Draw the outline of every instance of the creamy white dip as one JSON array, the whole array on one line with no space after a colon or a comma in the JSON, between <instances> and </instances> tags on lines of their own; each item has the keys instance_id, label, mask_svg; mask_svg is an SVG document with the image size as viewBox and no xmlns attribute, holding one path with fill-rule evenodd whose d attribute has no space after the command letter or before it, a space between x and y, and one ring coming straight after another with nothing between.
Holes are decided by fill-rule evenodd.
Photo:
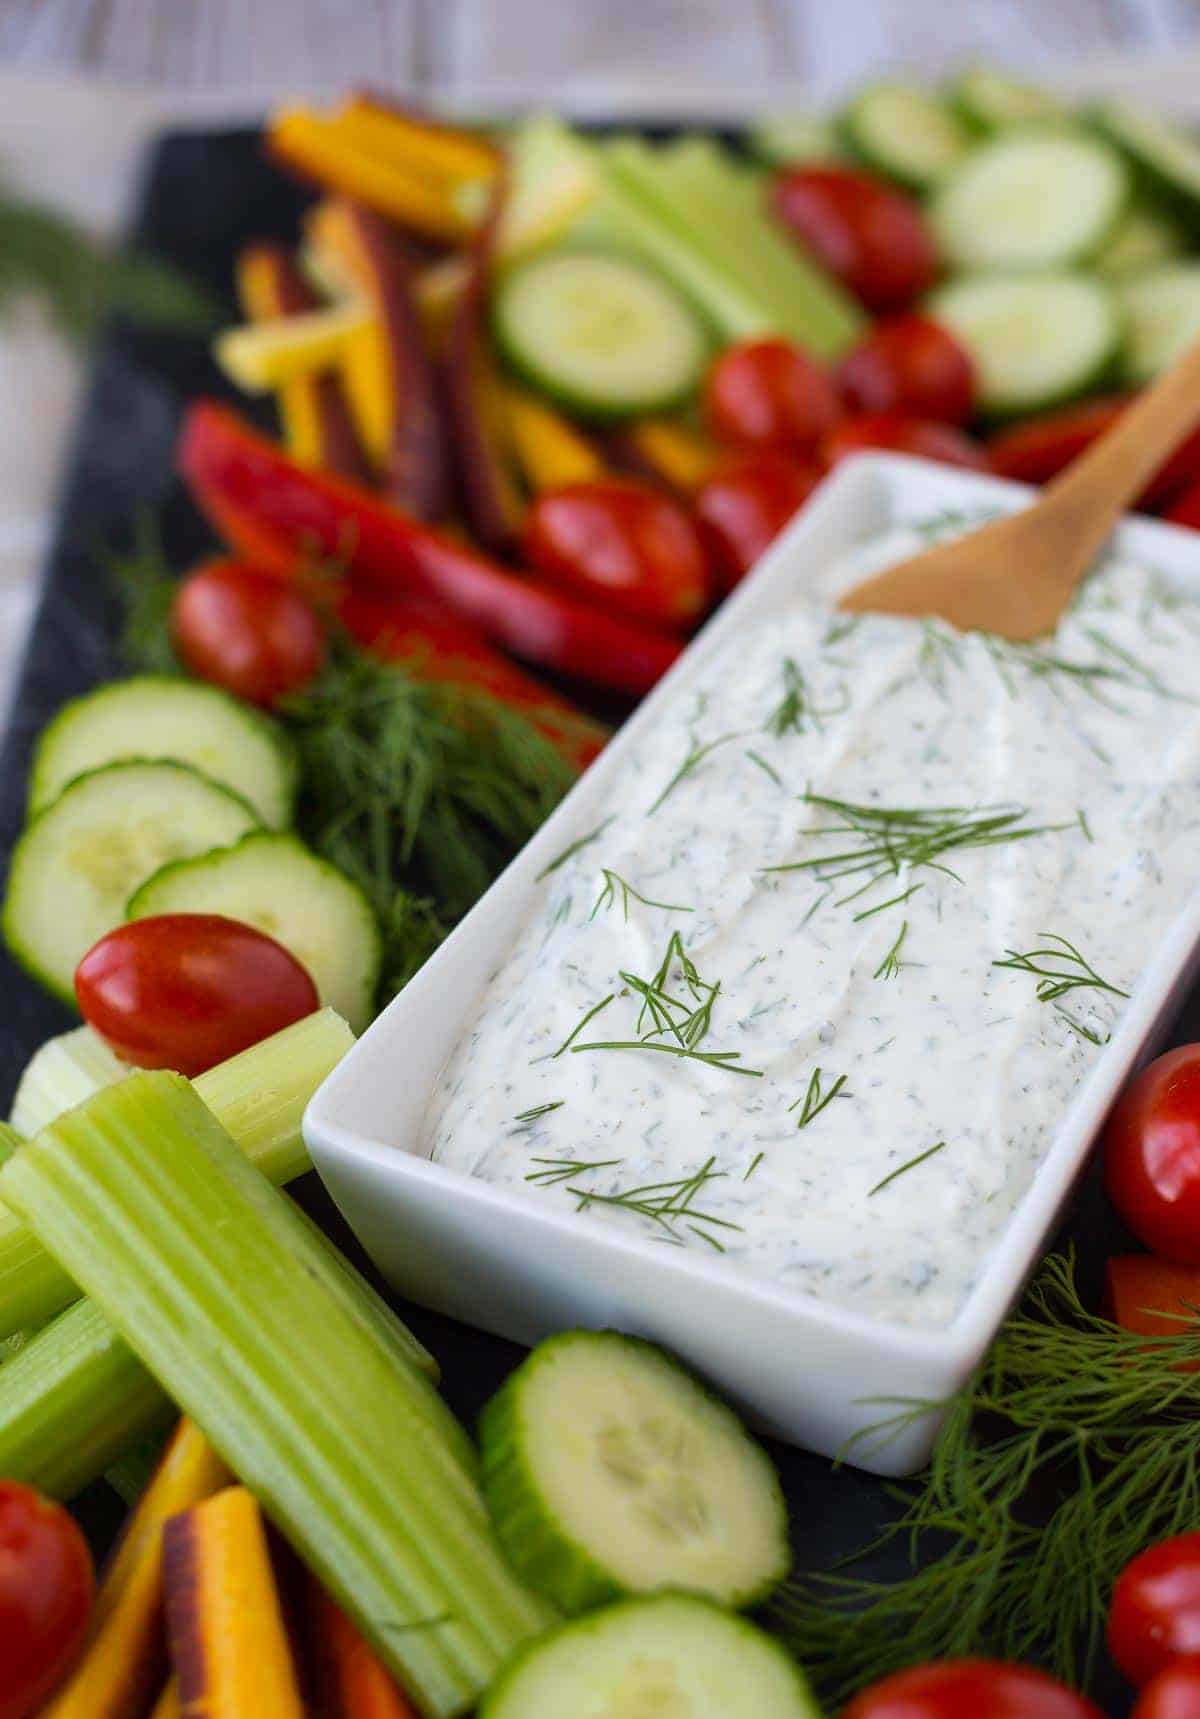
<instances>
[{"instance_id":1,"label":"creamy white dip","mask_svg":"<svg viewBox=\"0 0 1200 1719\"><path fill-rule=\"evenodd\" d=\"M901 1324L941 1325L957 1314L1052 1142L1071 1100L1110 1036L1142 967L1195 885L1200 861L1200 608L1149 568L1109 560L1050 642L1027 648L903 619L846 617L808 600L743 630L705 664L629 760L592 836L545 876L542 901L481 1000L474 1024L443 1072L427 1121L429 1154L446 1165L665 1245L693 1248L834 1303ZM891 532L830 573L827 590L915 551L917 529Z\"/></svg>"}]
</instances>

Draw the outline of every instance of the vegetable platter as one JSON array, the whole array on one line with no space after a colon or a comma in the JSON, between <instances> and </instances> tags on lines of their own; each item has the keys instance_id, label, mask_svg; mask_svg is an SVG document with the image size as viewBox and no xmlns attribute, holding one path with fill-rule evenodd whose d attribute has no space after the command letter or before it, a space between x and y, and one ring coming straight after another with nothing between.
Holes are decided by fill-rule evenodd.
<instances>
[{"instance_id":1,"label":"vegetable platter","mask_svg":"<svg viewBox=\"0 0 1200 1719\"><path fill-rule=\"evenodd\" d=\"M1130 1560L1110 1631L1115 1661L1136 1681L1194 1678L1187 1617L1152 1618L1164 1570L1186 1584L1195 1549L1171 1538L1200 1522L1200 1463L1178 1432L1197 1407L1187 1313L1144 1325L1144 1305L1192 1308L1196 1273L1138 1158L1162 1093L1134 1090L1109 1145L1109 1198L1098 1166L1054 1255L949 1423L933 1473L902 1493L801 1451L766 1448L673 1360L634 1340L567 1332L533 1354L378 1294L345 1265L370 1272L298 1145L298 1107L351 1040L330 1002L360 1030L545 815L605 737L838 457L881 444L1042 481L1100 430L1197 316L1189 220L1200 177L1186 142L1115 110L1075 119L998 75L974 73L937 98L885 87L865 91L831 122L776 118L742 134L578 131L547 117L517 133L504 177L493 144L358 96L332 115L287 108L259 132L167 135L151 155L131 243L228 307L215 341L118 319L99 340L45 586L0 766L0 848L8 863L0 1108L40 1048L85 1019L104 1037L56 1041L23 1085L0 1155L9 1226L11 1352L0 1364L0 1538L53 1568L57 1611L0 1590L0 1622L25 1649L24 1689L0 1687L0 1714L381 1715L478 1711L493 1719L574 1711L572 1690L664 1653L695 1714L853 1714L1125 1714L1133 1698L1103 1643L1112 1586ZM327 620L347 569L419 568L421 656L469 659L487 706L487 814L417 831L391 915L376 892L370 797L339 827L348 740L408 768L396 736L348 726L379 692L381 669L343 635L389 655L396 613L350 602L317 640L214 549L277 573L303 551L311 611ZM645 1534L607 1532L658 1453L594 1425L600 1464L564 1462L587 1406L621 1396L681 1429L696 1472L671 1448ZM458 362L430 380L390 222L417 235L419 267ZM399 711L446 774L465 765L443 732L482 710L442 681ZM673 536L671 554L600 574L577 555L578 534ZM251 590L278 648L239 666L213 641ZM99 1554L134 1516L91 1612L89 1555L66 1518L5 1479L66 1498ZM1040 1662L1100 1705L1035 1671L932 1667L908 1687L867 1687L909 1665L974 1655ZM1056 192L996 256L995 219L1031 174ZM179 948L205 935L244 978L214 997ZM1200 463L1189 454L1147 501L1190 524ZM521 224L536 237L480 305L491 255ZM308 705L283 706L288 744L259 708L305 682L331 650ZM121 1001L134 980L163 1016L149 1046ZM458 501L430 449L445 411L458 449ZM95 857L87 913L60 857L75 841ZM200 566L175 612L171 661L162 573ZM1052 1616L1024 1604L1034 1567L1052 1584ZM128 833L148 843L150 875L129 876ZM605 1713L658 1711L638 1683ZM1112 1493L1083 1484L1091 1438ZM49 1366L77 1420L44 1405ZM220 1326L221 1344L179 1344L196 1322ZM1007 1443L975 1434L975 1411L1010 1427ZM275 499L265 515L243 506L250 478ZM104 1042L148 1072L123 1081ZM402 1425L406 1459L390 1470L384 1447ZM363 1413L360 1462L341 1395ZM496 574L519 551L538 579ZM160 1457L170 1398L185 1413ZM177 1685L155 1649L165 1619ZM299 758L302 836L289 832ZM481 402L501 392L505 437ZM1175 1039L1200 1038L1194 1001ZM600 183L592 226L575 215Z\"/></svg>"}]
</instances>

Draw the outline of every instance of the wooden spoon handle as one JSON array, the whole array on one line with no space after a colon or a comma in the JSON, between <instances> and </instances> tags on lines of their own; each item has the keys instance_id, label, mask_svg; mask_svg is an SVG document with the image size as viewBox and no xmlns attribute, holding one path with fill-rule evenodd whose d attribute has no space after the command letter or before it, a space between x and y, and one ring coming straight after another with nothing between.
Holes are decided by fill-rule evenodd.
<instances>
[{"instance_id":1,"label":"wooden spoon handle","mask_svg":"<svg viewBox=\"0 0 1200 1719\"><path fill-rule=\"evenodd\" d=\"M1090 557L1101 547L1122 513L1142 494L1150 480L1190 431L1200 424L1200 344L1199 340L1123 413L1116 424L1044 490L1042 500L1047 509L1076 521L1080 551Z\"/></svg>"}]
</instances>

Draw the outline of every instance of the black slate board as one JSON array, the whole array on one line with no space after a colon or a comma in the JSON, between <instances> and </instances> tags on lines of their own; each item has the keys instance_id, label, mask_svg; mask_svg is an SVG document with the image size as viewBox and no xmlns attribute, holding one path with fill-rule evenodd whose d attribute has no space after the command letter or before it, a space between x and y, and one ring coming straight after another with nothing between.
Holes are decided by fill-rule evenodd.
<instances>
[{"instance_id":1,"label":"black slate board","mask_svg":"<svg viewBox=\"0 0 1200 1719\"><path fill-rule=\"evenodd\" d=\"M30 749L38 732L65 701L122 670L114 648L118 618L99 553L127 545L139 510L158 515L168 556L181 568L211 548L211 539L173 475L173 449L182 409L198 393L233 398L203 344L113 324L98 346L61 498L59 525L0 763L0 866L4 869L23 820ZM294 238L306 197L263 160L256 131L165 135L150 155L131 236L133 243L164 256L233 303L233 261L241 247L257 237ZM815 1571L872 1539L895 1512L881 1484L849 1468L831 1474L827 1461L781 1446L775 1453L792 1507L798 1565ZM468 1423L520 1356L515 1346L407 1305L403 1316L444 1365L446 1395ZM41 1041L75 1023L68 1011L47 996L0 951L0 1115L6 1115L20 1070ZM1083 1191L1070 1226L1094 1270L1119 1239L1094 1178ZM82 1500L81 1512L98 1546L112 1535L122 1513L114 1494L101 1484ZM301 1191L303 1201L370 1275L369 1266L314 1176ZM1128 1712L1128 1691L1110 1667L1102 1669L1092 1692L1111 1715ZM1190 999L1172 1043L1200 1037L1200 994ZM873 1575L900 1573L899 1553L876 1558Z\"/></svg>"}]
</instances>

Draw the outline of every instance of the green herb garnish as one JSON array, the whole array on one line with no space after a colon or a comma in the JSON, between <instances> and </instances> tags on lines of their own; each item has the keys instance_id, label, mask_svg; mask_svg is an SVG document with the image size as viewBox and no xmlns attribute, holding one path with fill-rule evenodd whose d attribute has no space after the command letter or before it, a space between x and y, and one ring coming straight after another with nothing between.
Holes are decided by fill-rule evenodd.
<instances>
[{"instance_id":1,"label":"green herb garnish","mask_svg":"<svg viewBox=\"0 0 1200 1719\"><path fill-rule=\"evenodd\" d=\"M579 1161L566 1158L535 1157L529 1161L546 1167L540 1170L531 1172L524 1177L525 1181L540 1185L552 1185L569 1180L576 1174L596 1171L600 1169L615 1166L620 1163L621 1159L590 1161Z\"/></svg>"},{"instance_id":2,"label":"green herb garnish","mask_svg":"<svg viewBox=\"0 0 1200 1719\"><path fill-rule=\"evenodd\" d=\"M887 1187L897 1179L944 1149L947 1143L941 1140L933 1146L896 1168L868 1191L868 1197L872 1197Z\"/></svg>"},{"instance_id":3,"label":"green herb garnish","mask_svg":"<svg viewBox=\"0 0 1200 1719\"><path fill-rule=\"evenodd\" d=\"M623 920L628 921L629 900L631 896L645 906L680 913L690 913L694 911L693 907L662 902L646 897L619 875L608 868L602 868L603 886L588 918L593 920L602 908L608 909L619 896L621 901Z\"/></svg>"},{"instance_id":4,"label":"green herb garnish","mask_svg":"<svg viewBox=\"0 0 1200 1719\"><path fill-rule=\"evenodd\" d=\"M804 1095L788 1107L789 1113L802 1106L801 1113L797 1121L797 1129L803 1129L828 1105L841 1094L848 1077L844 1074L837 1076L827 1091L822 1092L821 1081L821 1070L819 1066L814 1069Z\"/></svg>"},{"instance_id":5,"label":"green herb garnish","mask_svg":"<svg viewBox=\"0 0 1200 1719\"><path fill-rule=\"evenodd\" d=\"M567 1190L578 1197L580 1212L594 1203L632 1212L649 1219L664 1231L668 1239L680 1241L677 1225L682 1221L691 1232L724 1252L720 1242L710 1233L713 1228L740 1232L741 1225L696 1208L692 1202L711 1181L722 1178L727 1173L714 1170L715 1158L711 1156L693 1175L606 1194L597 1194L573 1185Z\"/></svg>"},{"instance_id":6,"label":"green herb garnish","mask_svg":"<svg viewBox=\"0 0 1200 1719\"><path fill-rule=\"evenodd\" d=\"M607 818L593 830L578 838L563 850L536 875L535 881L541 881L558 869L573 857L600 837L614 821L615 813Z\"/></svg>"},{"instance_id":7,"label":"green herb garnish","mask_svg":"<svg viewBox=\"0 0 1200 1719\"><path fill-rule=\"evenodd\" d=\"M567 1037L548 1059L539 1058L534 1060L554 1060L564 1054L571 1046L585 1026L613 1001L616 993L610 993L586 1012Z\"/></svg>"},{"instance_id":8,"label":"green herb garnish","mask_svg":"<svg viewBox=\"0 0 1200 1719\"><path fill-rule=\"evenodd\" d=\"M763 1160L765 1156L764 1152L760 1151L755 1156L743 1176L742 1181L748 1180Z\"/></svg>"},{"instance_id":9,"label":"green herb garnish","mask_svg":"<svg viewBox=\"0 0 1200 1719\"><path fill-rule=\"evenodd\" d=\"M905 919L891 947L872 975L876 979L889 980L897 976L904 963L900 958L902 949L909 929L909 922Z\"/></svg>"},{"instance_id":10,"label":"green herb garnish","mask_svg":"<svg viewBox=\"0 0 1200 1719\"><path fill-rule=\"evenodd\" d=\"M809 726L818 732L822 731L823 720L843 713L849 706L849 692L843 687L841 703L820 709L810 691L803 671L792 657L784 657L782 665L784 690L779 702L768 716L764 728L778 739L790 734L803 734Z\"/></svg>"},{"instance_id":11,"label":"green herb garnish","mask_svg":"<svg viewBox=\"0 0 1200 1719\"><path fill-rule=\"evenodd\" d=\"M1098 1047L1108 1040L1075 1016L1059 1002L1061 997L1077 989L1092 989L1124 999L1130 995L1127 991L1103 979L1075 946L1059 934L1040 932L1047 946L1023 953L1007 950L1005 958L994 960L993 966L1027 972L1037 976L1036 995L1039 1001L1052 1003L1056 1011L1077 1034Z\"/></svg>"},{"instance_id":12,"label":"green herb garnish","mask_svg":"<svg viewBox=\"0 0 1200 1719\"><path fill-rule=\"evenodd\" d=\"M767 774L777 786L784 787L783 779L771 764L758 751L747 749L745 756Z\"/></svg>"},{"instance_id":13,"label":"green herb garnish","mask_svg":"<svg viewBox=\"0 0 1200 1719\"><path fill-rule=\"evenodd\" d=\"M740 1066L741 1053L736 1051L712 1052L697 1051L686 1046L645 1038L627 1040L589 1041L571 1046L572 1054L596 1051L651 1051L692 1060L732 1073L760 1079L764 1071Z\"/></svg>"},{"instance_id":14,"label":"green herb garnish","mask_svg":"<svg viewBox=\"0 0 1200 1719\"><path fill-rule=\"evenodd\" d=\"M516 1115L513 1120L520 1125L527 1126L559 1108L564 1107L566 1101L559 1100L545 1103L531 1108Z\"/></svg>"},{"instance_id":15,"label":"green herb garnish","mask_svg":"<svg viewBox=\"0 0 1200 1719\"><path fill-rule=\"evenodd\" d=\"M693 743L680 766L647 810L647 816L658 810L678 785L691 774L716 750L740 736L735 733L727 733L703 744Z\"/></svg>"}]
</instances>

